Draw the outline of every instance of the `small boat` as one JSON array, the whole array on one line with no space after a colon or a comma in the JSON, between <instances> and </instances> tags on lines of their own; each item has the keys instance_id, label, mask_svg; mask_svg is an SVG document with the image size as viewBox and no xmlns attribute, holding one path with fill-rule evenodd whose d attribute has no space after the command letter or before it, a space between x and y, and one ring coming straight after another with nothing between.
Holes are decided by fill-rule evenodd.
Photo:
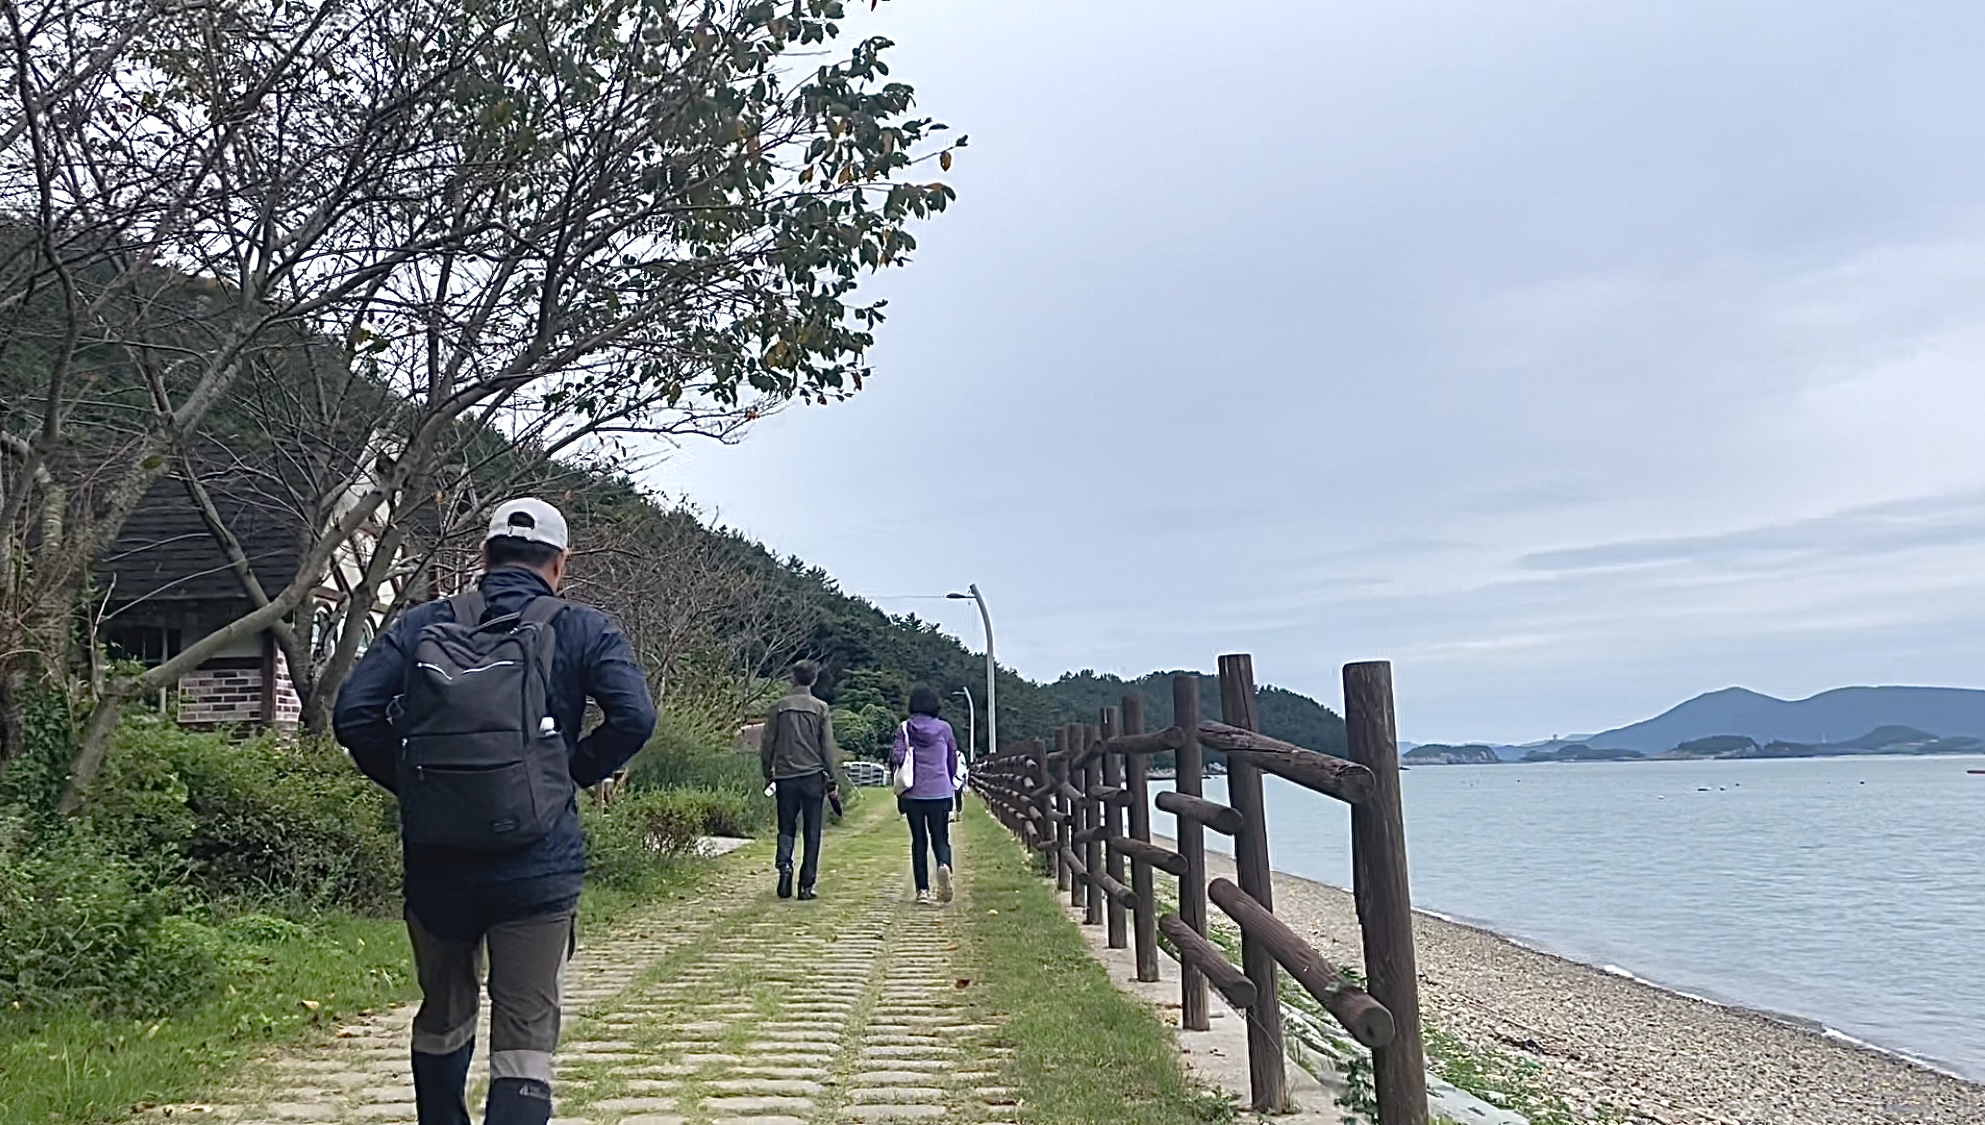
<instances>
[{"instance_id":1,"label":"small boat","mask_svg":"<svg viewBox=\"0 0 1985 1125\"><path fill-rule=\"evenodd\" d=\"M1971 775L1985 775L1985 769L1971 769L1966 772Z\"/></svg>"}]
</instances>

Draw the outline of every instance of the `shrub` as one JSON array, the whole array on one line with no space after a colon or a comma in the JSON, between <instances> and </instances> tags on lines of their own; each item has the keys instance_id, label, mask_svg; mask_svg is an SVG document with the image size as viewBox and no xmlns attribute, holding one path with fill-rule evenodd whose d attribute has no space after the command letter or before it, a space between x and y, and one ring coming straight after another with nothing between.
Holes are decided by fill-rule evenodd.
<instances>
[{"instance_id":1,"label":"shrub","mask_svg":"<svg viewBox=\"0 0 1985 1125\"><path fill-rule=\"evenodd\" d=\"M697 811L676 798L677 790L632 791L603 810L587 802L583 807L583 821L587 837L588 863L593 879L616 889L637 891L652 884L693 849L702 827Z\"/></svg>"},{"instance_id":2,"label":"shrub","mask_svg":"<svg viewBox=\"0 0 1985 1125\"><path fill-rule=\"evenodd\" d=\"M665 713L658 722L656 734L629 765L629 790L641 794L670 793L695 794L672 799L695 802L701 835L752 836L772 822L773 802L763 795L764 782L757 755L738 751L731 737L719 737L710 724Z\"/></svg>"},{"instance_id":3,"label":"shrub","mask_svg":"<svg viewBox=\"0 0 1985 1125\"><path fill-rule=\"evenodd\" d=\"M22 850L18 837L0 846L0 1000L38 1011L76 1002L112 1016L157 1014L213 990L222 976L225 946L219 934L192 916L171 912L182 903L172 888L146 888L144 873L83 824L74 824L45 837L31 850Z\"/></svg>"},{"instance_id":4,"label":"shrub","mask_svg":"<svg viewBox=\"0 0 1985 1125\"><path fill-rule=\"evenodd\" d=\"M175 865L186 884L212 898L287 902L315 908L337 907L365 912L387 911L398 901L399 853L395 815L390 797L359 774L342 752L325 742L266 736L239 741L222 734L187 731L160 717L147 715L128 720L117 733L110 757L87 805L91 822L127 855L153 857L148 864Z\"/></svg>"},{"instance_id":5,"label":"shrub","mask_svg":"<svg viewBox=\"0 0 1985 1125\"><path fill-rule=\"evenodd\" d=\"M727 734L705 722L665 710L658 718L655 734L629 765L629 786L647 789L694 787L725 789L747 792L762 789L761 769L757 756L737 749L734 730Z\"/></svg>"}]
</instances>

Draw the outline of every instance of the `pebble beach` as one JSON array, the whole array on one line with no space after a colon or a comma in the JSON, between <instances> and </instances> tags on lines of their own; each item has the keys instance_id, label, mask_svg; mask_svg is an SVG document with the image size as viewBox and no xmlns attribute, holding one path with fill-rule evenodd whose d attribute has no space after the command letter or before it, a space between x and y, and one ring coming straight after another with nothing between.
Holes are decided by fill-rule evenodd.
<instances>
[{"instance_id":1,"label":"pebble beach","mask_svg":"<svg viewBox=\"0 0 1985 1125\"><path fill-rule=\"evenodd\" d=\"M1582 1114L1663 1125L1985 1125L1985 1087L1773 1017L1698 1000L1517 944L1488 931L1421 913L1415 920L1423 1009L1431 1024L1472 1046L1530 1059L1541 1067L1545 1083ZM1358 934L1351 897L1344 890L1277 872L1274 911L1336 964L1359 964ZM1208 853L1209 873L1233 877L1230 858Z\"/></svg>"}]
</instances>

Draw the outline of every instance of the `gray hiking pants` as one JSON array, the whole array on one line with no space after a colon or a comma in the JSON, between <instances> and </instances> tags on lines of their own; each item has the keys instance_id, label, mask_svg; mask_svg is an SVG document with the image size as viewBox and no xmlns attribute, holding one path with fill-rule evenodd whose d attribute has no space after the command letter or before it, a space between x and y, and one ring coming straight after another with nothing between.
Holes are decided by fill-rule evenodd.
<instances>
[{"instance_id":1,"label":"gray hiking pants","mask_svg":"<svg viewBox=\"0 0 1985 1125\"><path fill-rule=\"evenodd\" d=\"M456 942L433 936L410 910L406 915L423 1002L413 1021L413 1050L416 1055L450 1056L475 1043L485 946L491 1011L489 1042L492 1081L509 1078L551 1083L551 1059L560 1035L560 999L564 968L573 950L575 914L571 911L491 924L480 941Z\"/></svg>"}]
</instances>

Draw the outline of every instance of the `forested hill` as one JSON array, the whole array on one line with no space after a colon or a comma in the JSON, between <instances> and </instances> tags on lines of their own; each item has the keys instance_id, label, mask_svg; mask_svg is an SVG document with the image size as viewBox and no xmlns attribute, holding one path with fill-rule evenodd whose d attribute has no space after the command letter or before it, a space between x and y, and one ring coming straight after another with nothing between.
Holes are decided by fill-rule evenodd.
<instances>
[{"instance_id":1,"label":"forested hill","mask_svg":"<svg viewBox=\"0 0 1985 1125\"><path fill-rule=\"evenodd\" d=\"M957 639L912 615L892 616L858 596L844 592L828 573L796 557L779 559L761 545L729 531L708 528L680 510L667 515L679 538L697 549L672 551L671 558L699 557L698 570L730 571L732 582L750 590L747 613L733 597L725 612L738 617L733 629L763 635L759 642L738 647L756 653L758 675L770 676L791 659L810 656L825 665L820 693L836 706L837 736L854 753L878 752L902 717L910 687L925 683L939 691L962 740L967 728L963 688L983 707L984 663ZM1126 694L1139 691L1146 699L1146 721L1151 730L1171 725L1171 672L1155 672L1133 681L1091 671L1067 674L1052 683L1035 683L1002 668L998 685L1001 739L1051 738L1058 725L1095 722L1101 707L1118 705ZM1264 685L1257 692L1262 731L1305 747L1342 754L1344 746L1343 724L1337 713L1298 693ZM1202 713L1211 719L1220 717L1217 677L1201 673ZM710 586L709 575L684 574L679 581Z\"/></svg>"},{"instance_id":2,"label":"forested hill","mask_svg":"<svg viewBox=\"0 0 1985 1125\"><path fill-rule=\"evenodd\" d=\"M1073 721L1093 722L1101 707L1119 705L1123 697L1136 692L1145 698L1146 729L1162 729L1173 722L1172 679L1182 671L1157 671L1133 681L1087 670L1068 674L1038 689L1057 700ZM1347 749L1342 717L1309 697L1274 686L1258 686L1256 694L1261 732L1304 747L1341 756ZM1219 719L1221 715L1217 675L1199 673L1202 718Z\"/></svg>"}]
</instances>

